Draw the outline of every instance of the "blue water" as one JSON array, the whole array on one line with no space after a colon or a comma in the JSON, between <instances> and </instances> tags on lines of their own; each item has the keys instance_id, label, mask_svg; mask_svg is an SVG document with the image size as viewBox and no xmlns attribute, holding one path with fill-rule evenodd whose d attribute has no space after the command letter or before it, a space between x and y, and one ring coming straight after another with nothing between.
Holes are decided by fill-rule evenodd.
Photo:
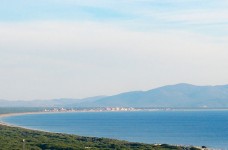
<instances>
[{"instance_id":1,"label":"blue water","mask_svg":"<svg viewBox=\"0 0 228 150\"><path fill-rule=\"evenodd\" d=\"M173 144L205 146L213 148L228 149L228 111L158 111L154 112L98 112L76 113L66 113L44 114L25 115L2 118L2 120L8 123L29 128L57 132L68 133L86 136L106 137L131 141L149 143L162 143Z\"/></svg>"}]
</instances>

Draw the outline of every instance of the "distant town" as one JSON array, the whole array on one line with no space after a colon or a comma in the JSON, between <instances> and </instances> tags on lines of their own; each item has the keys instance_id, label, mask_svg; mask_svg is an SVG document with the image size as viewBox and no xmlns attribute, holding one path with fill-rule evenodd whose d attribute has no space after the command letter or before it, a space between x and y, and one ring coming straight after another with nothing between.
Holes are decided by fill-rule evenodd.
<instances>
[{"instance_id":1,"label":"distant town","mask_svg":"<svg viewBox=\"0 0 228 150\"><path fill-rule=\"evenodd\" d=\"M98 108L55 108L45 109L44 112L114 112L131 111L152 111L165 110L163 111L169 110L173 110L170 108L141 108L125 107L102 107Z\"/></svg>"},{"instance_id":2,"label":"distant town","mask_svg":"<svg viewBox=\"0 0 228 150\"><path fill-rule=\"evenodd\" d=\"M80 108L73 108L56 107L52 108L47 108L41 111L46 112L125 112L142 111L195 111L193 110L198 111L217 110L228 110L227 108L155 108L147 107L149 108L142 107L142 108L124 107L96 107L86 108L88 107Z\"/></svg>"}]
</instances>

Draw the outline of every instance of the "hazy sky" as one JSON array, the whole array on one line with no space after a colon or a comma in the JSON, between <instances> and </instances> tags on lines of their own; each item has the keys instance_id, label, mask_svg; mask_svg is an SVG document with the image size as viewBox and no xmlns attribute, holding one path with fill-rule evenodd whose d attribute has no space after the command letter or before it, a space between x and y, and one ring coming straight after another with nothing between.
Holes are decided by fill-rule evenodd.
<instances>
[{"instance_id":1,"label":"hazy sky","mask_svg":"<svg viewBox=\"0 0 228 150\"><path fill-rule=\"evenodd\" d=\"M145 90L169 84L182 83L188 83L200 85L228 84L228 0L15 0L1 0L0 5L0 99L8 99L13 100L20 99L24 100L60 98L79 98L100 95L110 95L133 90Z\"/></svg>"}]
</instances>

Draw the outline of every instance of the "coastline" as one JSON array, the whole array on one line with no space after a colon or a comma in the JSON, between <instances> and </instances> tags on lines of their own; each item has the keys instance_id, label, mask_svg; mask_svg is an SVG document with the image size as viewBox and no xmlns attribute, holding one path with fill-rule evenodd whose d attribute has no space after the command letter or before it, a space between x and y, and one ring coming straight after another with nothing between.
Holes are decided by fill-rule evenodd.
<instances>
[{"instance_id":1,"label":"coastline","mask_svg":"<svg viewBox=\"0 0 228 150\"><path fill-rule=\"evenodd\" d=\"M66 113L73 113L71 112L49 112L42 111L38 112L30 112L14 113L0 114L0 125L6 126L9 127L14 127L28 130L41 132L52 133L57 133L66 134L68 133L54 132L44 130L36 129L29 128L8 123L3 121L2 118L14 116L26 115L45 114L49 114ZM198 146L193 146L196 148L203 150L214 150L210 148L208 148L204 149ZM79 111L84 113L87 112L100 112L98 111ZM175 146L186 146L188 145L183 145L180 144L176 145L172 145ZM84 135L80 135L72 134L78 136L82 136ZM105 111L108 112L116 112L114 111ZM174 110L169 110L172 111L176 111ZM192 111L196 111L194 110L189 110ZM147 143L142 143L145 144L149 144ZM115 139L113 140L117 140L119 139ZM76 113L78 112L73 112ZM162 144L157 144L160 145ZM214 111L213 109L212 111ZM128 142L130 142L129 140Z\"/></svg>"},{"instance_id":2,"label":"coastline","mask_svg":"<svg viewBox=\"0 0 228 150\"><path fill-rule=\"evenodd\" d=\"M23 112L21 113L12 113L0 114L0 125L3 125L11 127L17 127L26 129L33 130L33 129L28 128L15 125L7 123L7 122L2 121L2 118L14 116L26 115L35 114L46 114L51 112ZM39 131L41 130L36 130Z\"/></svg>"},{"instance_id":3,"label":"coastline","mask_svg":"<svg viewBox=\"0 0 228 150\"><path fill-rule=\"evenodd\" d=\"M14 124L12 124L2 121L2 118L6 117L17 116L24 115L28 115L32 114L30 115L37 114L46 114L61 113L68 113L66 112L25 112L21 113L14 113L0 114L0 125L9 127L13 127L23 129L34 131L42 132L51 133L62 133L60 132L54 132L38 129L28 128L23 126L19 126ZM63 134L65 134L64 132ZM76 136L78 136L77 134Z\"/></svg>"},{"instance_id":4,"label":"coastline","mask_svg":"<svg viewBox=\"0 0 228 150\"><path fill-rule=\"evenodd\" d=\"M42 114L49 114L64 113L71 113L69 112L47 112L41 111L43 112L30 112L14 113L0 114L0 125L10 127L14 127L28 130L41 132L52 133L58 133L65 134L67 133L55 132L47 131L38 129L34 129L21 126L13 125L15 124L10 124L1 120L3 119L1 118L15 116L25 115ZM198 146L193 146L196 148L203 150L214 150L210 148L208 148L204 149ZM177 145L172 145L175 146L185 146L180 144L179 144ZM77 135L73 134L73 135L78 136L84 136L82 135ZM85 112L92 112L90 111L82 111ZM154 144L157 145L162 145L160 144ZM149 144L147 143L142 143L145 144ZM117 140L119 139L115 139L113 140ZM96 112L95 110L94 112ZM130 142L129 140L128 142Z\"/></svg>"},{"instance_id":5,"label":"coastline","mask_svg":"<svg viewBox=\"0 0 228 150\"><path fill-rule=\"evenodd\" d=\"M122 148L127 150L136 149L153 149L155 148L159 150L166 149L175 149L173 150L183 149L202 150L202 148L200 148L192 146L170 145L166 144L150 144L135 142L131 142L123 140L121 140L106 138L90 137L67 134L59 133L48 132L38 131L27 129L2 125L0 125L0 132L1 144L1 148L6 149L14 149L15 147L19 148L23 145L27 147L28 149L32 148L47 149L53 148L54 149L70 149L74 150L79 149L104 149ZM24 143L26 144L21 144Z\"/></svg>"}]
</instances>

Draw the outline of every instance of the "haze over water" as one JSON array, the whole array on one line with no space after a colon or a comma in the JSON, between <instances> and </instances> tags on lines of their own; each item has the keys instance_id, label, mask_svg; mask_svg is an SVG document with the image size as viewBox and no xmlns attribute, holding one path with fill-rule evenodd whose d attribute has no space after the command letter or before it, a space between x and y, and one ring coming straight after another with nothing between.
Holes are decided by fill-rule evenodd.
<instances>
[{"instance_id":1,"label":"haze over water","mask_svg":"<svg viewBox=\"0 0 228 150\"><path fill-rule=\"evenodd\" d=\"M49 131L54 132L58 132L74 134L85 136L105 137L125 140L137 142L152 143L165 143L169 144L192 145L200 146L204 145L213 148L228 149L228 111L158 111L156 112L108 112L66 113L44 114L13 116L5 118L2 118L3 121L20 126L29 128Z\"/></svg>"}]
</instances>

